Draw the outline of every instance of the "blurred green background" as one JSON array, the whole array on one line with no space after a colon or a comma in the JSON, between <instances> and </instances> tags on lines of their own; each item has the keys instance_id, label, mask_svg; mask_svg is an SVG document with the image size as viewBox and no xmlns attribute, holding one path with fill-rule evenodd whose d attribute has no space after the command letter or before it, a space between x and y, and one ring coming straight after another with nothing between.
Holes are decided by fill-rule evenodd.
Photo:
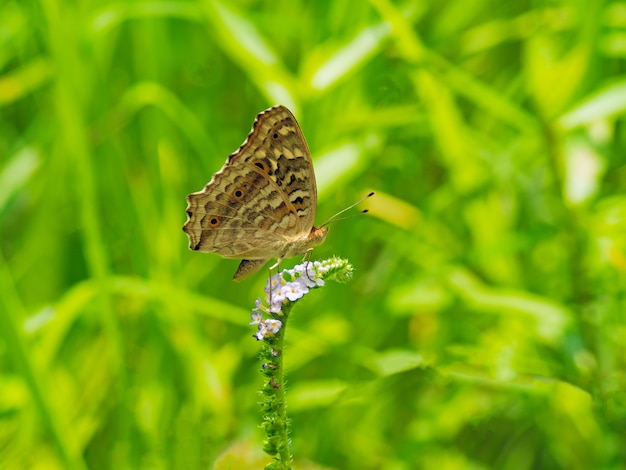
<instances>
[{"instance_id":1,"label":"blurred green background","mask_svg":"<svg viewBox=\"0 0 626 470\"><path fill-rule=\"evenodd\" d=\"M315 250L314 260L338 254L356 267L353 282L314 291L296 307L287 335L288 400L296 467L300 469L626 469L626 61L626 1L391 1L217 0L140 2L0 0L0 467L4 469L150 469L263 468L258 390L262 382L249 314L266 280L265 271L239 284L230 280L239 262L189 251L184 232L186 194L201 189L246 136L257 113L274 104L287 104L299 120L314 157L319 191L318 224L373 189L378 194L364 205L371 213L333 224L325 244Z\"/></svg>"}]
</instances>

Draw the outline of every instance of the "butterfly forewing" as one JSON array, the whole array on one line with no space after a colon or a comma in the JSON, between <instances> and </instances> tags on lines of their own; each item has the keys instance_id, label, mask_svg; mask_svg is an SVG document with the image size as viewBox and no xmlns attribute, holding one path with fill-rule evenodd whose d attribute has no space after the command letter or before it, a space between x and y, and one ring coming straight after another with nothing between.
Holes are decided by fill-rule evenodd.
<instances>
[{"instance_id":1,"label":"butterfly forewing","mask_svg":"<svg viewBox=\"0 0 626 470\"><path fill-rule=\"evenodd\" d=\"M258 114L253 130L237 152L231 155L233 162L242 160L253 164L267 175L272 183L276 186L278 196L287 204L284 209L296 214L298 222L291 234L295 235L310 230L314 222L317 203L316 183L310 154L306 141L298 124L292 113L283 106L277 106Z\"/></svg>"}]
</instances>

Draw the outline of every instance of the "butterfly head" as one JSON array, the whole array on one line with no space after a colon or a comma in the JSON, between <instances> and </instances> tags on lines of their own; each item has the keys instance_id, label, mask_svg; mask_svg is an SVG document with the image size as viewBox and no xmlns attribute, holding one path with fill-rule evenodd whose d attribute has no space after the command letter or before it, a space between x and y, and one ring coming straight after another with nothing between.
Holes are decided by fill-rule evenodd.
<instances>
[{"instance_id":1,"label":"butterfly head","mask_svg":"<svg viewBox=\"0 0 626 470\"><path fill-rule=\"evenodd\" d=\"M321 244L324 242L328 232L328 227L312 227L311 231L309 234L308 238L311 242L311 246L316 246Z\"/></svg>"}]
</instances>

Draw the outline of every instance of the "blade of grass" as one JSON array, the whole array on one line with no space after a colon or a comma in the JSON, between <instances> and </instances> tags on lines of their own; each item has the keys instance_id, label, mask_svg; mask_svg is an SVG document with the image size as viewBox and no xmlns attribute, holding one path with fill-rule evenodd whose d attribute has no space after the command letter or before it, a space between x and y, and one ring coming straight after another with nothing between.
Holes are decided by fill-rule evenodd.
<instances>
[{"instance_id":1,"label":"blade of grass","mask_svg":"<svg viewBox=\"0 0 626 470\"><path fill-rule=\"evenodd\" d=\"M26 383L40 418L51 438L65 467L72 470L85 470L86 466L81 457L78 449L71 449L72 438L66 430L68 423L63 423L59 416L55 415L54 408L48 400L49 388L45 383L44 374L31 359L28 345L24 338L19 319L26 319L26 313L15 287L7 262L0 253L0 303L0 334L6 343L6 351Z\"/></svg>"}]
</instances>

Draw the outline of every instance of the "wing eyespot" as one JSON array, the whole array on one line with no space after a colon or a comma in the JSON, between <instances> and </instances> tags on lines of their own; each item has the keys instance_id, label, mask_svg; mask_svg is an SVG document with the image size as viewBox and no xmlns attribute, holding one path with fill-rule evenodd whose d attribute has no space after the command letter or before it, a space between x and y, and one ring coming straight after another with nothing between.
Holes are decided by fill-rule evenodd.
<instances>
[{"instance_id":1,"label":"wing eyespot","mask_svg":"<svg viewBox=\"0 0 626 470\"><path fill-rule=\"evenodd\" d=\"M236 188L232 194L233 194L233 196L236 201L242 201L247 193L246 189L243 187L240 187Z\"/></svg>"},{"instance_id":2,"label":"wing eyespot","mask_svg":"<svg viewBox=\"0 0 626 470\"><path fill-rule=\"evenodd\" d=\"M209 222L209 226L212 228L217 228L220 224L221 226L221 219L218 217L214 216L210 218L208 222Z\"/></svg>"},{"instance_id":3,"label":"wing eyespot","mask_svg":"<svg viewBox=\"0 0 626 470\"><path fill-rule=\"evenodd\" d=\"M259 160L255 162L254 165L261 169L265 174L269 174L270 170L270 168L268 164L265 160Z\"/></svg>"}]
</instances>

